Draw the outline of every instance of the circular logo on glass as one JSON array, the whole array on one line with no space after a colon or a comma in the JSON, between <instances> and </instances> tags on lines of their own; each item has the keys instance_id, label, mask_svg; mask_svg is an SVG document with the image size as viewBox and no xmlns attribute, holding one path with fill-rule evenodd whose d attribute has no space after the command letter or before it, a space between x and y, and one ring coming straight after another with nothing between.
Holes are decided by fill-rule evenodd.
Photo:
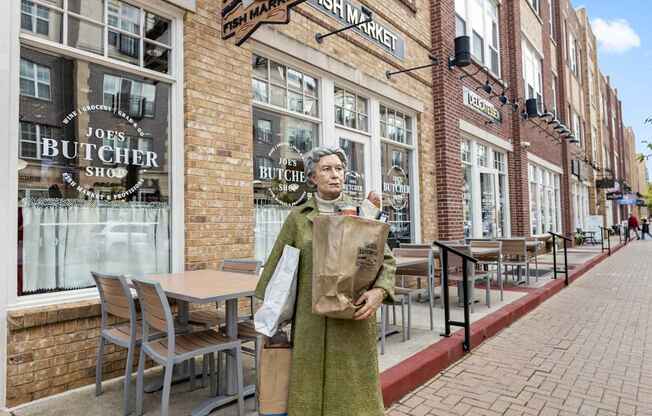
<instances>
[{"instance_id":1,"label":"circular logo on glass","mask_svg":"<svg viewBox=\"0 0 652 416\"><path fill-rule=\"evenodd\" d=\"M268 152L265 164L261 162L257 167L257 179L266 184L271 197L280 204L286 206L295 206L304 201L307 196L306 183L306 176L304 172L304 160L303 155L294 145L287 143L278 143Z\"/></svg>"},{"instance_id":2,"label":"circular logo on glass","mask_svg":"<svg viewBox=\"0 0 652 416\"><path fill-rule=\"evenodd\" d=\"M344 182L344 191L351 196L355 198L362 198L364 193L364 176L356 171L348 170L345 175Z\"/></svg>"},{"instance_id":3,"label":"circular logo on glass","mask_svg":"<svg viewBox=\"0 0 652 416\"><path fill-rule=\"evenodd\" d=\"M409 179L405 171L399 166L394 165L390 168L385 177L385 181L383 184L383 193L388 195L390 204L397 211L403 210L407 205L410 192Z\"/></svg>"}]
</instances>

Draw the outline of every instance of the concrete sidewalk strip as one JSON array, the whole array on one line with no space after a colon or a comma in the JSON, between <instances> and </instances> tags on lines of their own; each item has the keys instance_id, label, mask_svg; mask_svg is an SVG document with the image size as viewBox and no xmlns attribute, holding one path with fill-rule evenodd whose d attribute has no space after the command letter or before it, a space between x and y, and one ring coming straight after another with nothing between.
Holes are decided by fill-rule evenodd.
<instances>
[{"instance_id":1,"label":"concrete sidewalk strip","mask_svg":"<svg viewBox=\"0 0 652 416\"><path fill-rule=\"evenodd\" d=\"M585 277L579 280L574 276L572 285L542 303L533 311L475 349L453 365L421 385L390 408L386 414L394 416L441 415L652 415L652 360L647 359L652 350L652 276L652 243L642 241L629 244L625 247L584 273Z\"/></svg>"}]
</instances>

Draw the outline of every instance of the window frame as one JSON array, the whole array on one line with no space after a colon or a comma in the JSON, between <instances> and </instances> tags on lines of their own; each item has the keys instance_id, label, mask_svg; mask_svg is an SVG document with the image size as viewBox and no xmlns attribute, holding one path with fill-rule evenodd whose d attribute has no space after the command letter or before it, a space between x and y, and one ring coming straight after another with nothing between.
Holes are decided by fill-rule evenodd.
<instances>
[{"instance_id":1,"label":"window frame","mask_svg":"<svg viewBox=\"0 0 652 416\"><path fill-rule=\"evenodd\" d=\"M469 36L470 40L471 54L472 58L482 66L487 68L492 75L501 80L501 67L502 61L500 52L501 48L500 29L501 25L500 18L500 2L495 0L457 0L464 4L464 10L459 10L455 9L456 29L456 35L460 34L457 22L463 23L464 29L464 35ZM472 24L471 7L470 2L482 2L482 10L479 12L482 16L482 24L481 33L479 33L476 27ZM474 52L476 44L475 34L481 39L482 45L482 57L478 57ZM492 53L495 53L497 57L497 67L495 72L492 66ZM496 24L496 45L493 45L493 24ZM490 12L495 10L495 14Z\"/></svg>"},{"instance_id":2,"label":"window frame","mask_svg":"<svg viewBox=\"0 0 652 416\"><path fill-rule=\"evenodd\" d=\"M553 232L561 232L562 216L560 194L560 182L562 174L556 171L543 166L529 159L528 164L528 182L529 202L530 224L529 230L531 235L541 235L549 232L545 229L552 223L554 226ZM551 210L551 191L554 202L554 210ZM554 212L554 218L549 218L551 212ZM531 195L533 186L535 191L535 195ZM535 226L535 221L537 222L536 227L536 233L533 233ZM536 207L531 206L533 201L535 201ZM535 216L532 215L534 207Z\"/></svg>"},{"instance_id":3,"label":"window frame","mask_svg":"<svg viewBox=\"0 0 652 416\"><path fill-rule=\"evenodd\" d=\"M7 96L8 102L4 106L0 103L0 109L7 107L2 113L11 137L19 137L19 100L12 98L20 96L19 83L21 48L28 47L74 59L79 59L127 73L170 84L169 111L170 153L169 164L170 172L171 242L171 272L180 272L184 270L185 258L184 209L184 113L183 72L183 21L184 11L161 0L129 0L129 3L150 11L170 21L170 38L169 73L163 73L69 46L65 43L51 41L22 30L20 21L21 1L9 2L5 15L0 14L0 21L4 18L6 24L12 28L13 37L9 54L11 81ZM7 255L4 259L7 266L6 300L7 310L16 310L31 307L43 306L98 299L97 288L92 288L21 296L17 296L17 236L16 230L18 204L15 198L11 198L6 208L8 212L0 222L0 226L8 230L10 237L0 242L0 250ZM18 182L17 167L19 156L18 140L8 142L8 168L15 173L7 177L6 183L0 182L0 190L5 189L8 195L18 195ZM45 6L62 12L49 4ZM42 4L39 0L31 0L35 3Z\"/></svg>"},{"instance_id":4,"label":"window frame","mask_svg":"<svg viewBox=\"0 0 652 416\"><path fill-rule=\"evenodd\" d=\"M178 74L178 68L172 68L173 61L172 57L182 52L173 50L177 46L183 50L183 44L176 44L173 48L172 41L176 35L174 27L182 24L173 25L173 21L178 21L179 9L173 6L161 5L161 0L156 0L150 3L143 0L115 0L139 9L139 33L137 34L118 28L109 25L109 0L103 0L103 18L101 22L94 18L82 15L70 10L67 6L68 2L64 1L61 7L46 3L41 0L27 0L61 15L61 41L57 42L34 35L33 41L37 42L41 41L51 46L58 46L69 50L82 51L93 56L107 58L109 62L118 61L137 68L162 75L169 75L169 78L174 78L173 74ZM68 31L71 20L100 28L102 35L102 54L85 50L68 44ZM127 35L138 39L138 64L132 63L126 60L112 57L109 53L109 32ZM170 45L146 37L145 25L148 12L170 21ZM147 43L157 47L162 48L168 52L168 72L163 72L145 68L145 47ZM19 23L21 38L28 33ZM22 7L23 0L19 0Z\"/></svg>"},{"instance_id":5,"label":"window frame","mask_svg":"<svg viewBox=\"0 0 652 416\"><path fill-rule=\"evenodd\" d=\"M522 75L524 83L524 95L526 98L537 98L540 109L541 110L544 104L543 83L543 59L536 49L533 47L527 39L523 38L522 41L522 60L523 71ZM529 80L528 69L531 67L534 72L534 76L538 79ZM535 85L531 85L531 81L535 82ZM531 87L533 91L529 91Z\"/></svg>"},{"instance_id":6,"label":"window frame","mask_svg":"<svg viewBox=\"0 0 652 416\"><path fill-rule=\"evenodd\" d=\"M21 4L21 29L22 27L22 16L24 15L29 16L32 28L30 29L31 33L45 35L49 35L50 28L50 24L49 13L47 18L38 15L38 10L48 10L48 8L38 3L32 2L33 10L29 13L22 10L22 1ZM38 32L38 26L39 20L47 23L48 32L49 33L45 34Z\"/></svg>"},{"instance_id":7,"label":"window frame","mask_svg":"<svg viewBox=\"0 0 652 416\"><path fill-rule=\"evenodd\" d=\"M364 134L369 134L370 128L370 118L369 114L370 108L370 102L369 98L363 95L359 94L344 87L340 86L336 83L334 86L334 107L333 107L335 118L335 126L340 128L356 130ZM349 110L343 107L337 105L337 96L335 92L339 89L344 92L345 95L352 95L354 100L354 106L353 110ZM337 116L337 110L340 109L344 114L344 111L352 111L354 115L355 127L353 127L338 123ZM366 100L366 113L359 112L358 100ZM366 129L360 129L359 124L360 116L365 117L366 119Z\"/></svg>"},{"instance_id":8,"label":"window frame","mask_svg":"<svg viewBox=\"0 0 652 416\"><path fill-rule=\"evenodd\" d=\"M20 58L21 67L24 62L31 65L34 76L33 78L28 78L21 75L19 77L21 81L24 80L33 83L34 89L34 95L20 93L21 96L37 99L49 102L53 101L52 100L51 81L51 68L33 62L23 58ZM46 70L48 75L48 82L39 81L38 77L38 73L39 69ZM39 84L47 86L48 90L48 98L39 96Z\"/></svg>"}]
</instances>

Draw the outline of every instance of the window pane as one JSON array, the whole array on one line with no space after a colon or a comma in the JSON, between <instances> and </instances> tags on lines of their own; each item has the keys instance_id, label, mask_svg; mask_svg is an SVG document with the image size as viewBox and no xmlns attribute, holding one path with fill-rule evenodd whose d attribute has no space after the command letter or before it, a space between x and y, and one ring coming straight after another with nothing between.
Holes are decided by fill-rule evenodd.
<instances>
[{"instance_id":1,"label":"window pane","mask_svg":"<svg viewBox=\"0 0 652 416\"><path fill-rule=\"evenodd\" d=\"M26 31L31 32L35 29L33 29L33 25L32 16L29 14L22 13L21 16L21 29L25 30Z\"/></svg>"},{"instance_id":2,"label":"window pane","mask_svg":"<svg viewBox=\"0 0 652 416\"><path fill-rule=\"evenodd\" d=\"M132 33L138 35L140 34L140 10L137 8L121 1L117 0L109 0L108 9L109 18L108 21L109 25Z\"/></svg>"},{"instance_id":3,"label":"window pane","mask_svg":"<svg viewBox=\"0 0 652 416\"><path fill-rule=\"evenodd\" d=\"M267 67L268 63L267 59L253 54L252 60L253 76L260 79L264 80L268 79Z\"/></svg>"},{"instance_id":4,"label":"window pane","mask_svg":"<svg viewBox=\"0 0 652 416\"><path fill-rule=\"evenodd\" d=\"M51 70L50 85L39 83L39 95L46 94L40 89L47 88L54 101L46 104L28 99L20 99L19 115L22 122L37 125L38 139L51 138L41 148L21 142L21 151L37 157L28 160L18 179L18 213L22 226L19 236L19 295L23 295L75 289L94 286L90 270L99 270L114 274L156 274L170 272L170 207L169 203L170 151L168 147L170 86L163 82L153 82L95 64L23 48L21 56ZM136 138L141 136L134 126L114 111L95 110L79 111L81 104L92 106L103 104L114 93L131 105L136 97L144 104L153 96L161 105L151 106L152 117L138 121L138 126L151 141L138 152ZM26 126L21 124L21 139L33 137ZM68 124L61 123L68 116L73 117ZM111 149L101 148L106 143L111 143ZM137 150L117 152L115 148ZM65 251L65 259L57 254Z\"/></svg>"},{"instance_id":5,"label":"window pane","mask_svg":"<svg viewBox=\"0 0 652 416\"><path fill-rule=\"evenodd\" d=\"M411 186L411 164L410 159L411 151L384 141L381 145L382 198L383 211L387 214L391 232L388 244L392 247L398 246L399 242L407 243L411 241L413 223L411 211L414 197Z\"/></svg>"},{"instance_id":6,"label":"window pane","mask_svg":"<svg viewBox=\"0 0 652 416\"><path fill-rule=\"evenodd\" d=\"M353 112L348 110L344 110L343 112L344 122L343 124L348 127L352 128L356 128L356 114Z\"/></svg>"},{"instance_id":7,"label":"window pane","mask_svg":"<svg viewBox=\"0 0 652 416\"><path fill-rule=\"evenodd\" d=\"M499 55L497 51L493 49L490 49L491 57L491 71L495 74L499 74Z\"/></svg>"},{"instance_id":8,"label":"window pane","mask_svg":"<svg viewBox=\"0 0 652 416\"><path fill-rule=\"evenodd\" d=\"M34 97L36 96L36 87L34 82L30 80L27 80L21 77L20 82L20 91L21 95L29 96Z\"/></svg>"},{"instance_id":9,"label":"window pane","mask_svg":"<svg viewBox=\"0 0 652 416\"><path fill-rule=\"evenodd\" d=\"M339 138L339 145L346 155L348 163L344 181L344 193L351 197L355 202L360 202L364 199L366 194L365 189L365 175L364 152L364 144L352 141L345 138Z\"/></svg>"},{"instance_id":10,"label":"window pane","mask_svg":"<svg viewBox=\"0 0 652 416\"><path fill-rule=\"evenodd\" d=\"M319 115L318 112L318 100L312 98L308 98L304 97L303 99L304 107L304 114L316 117Z\"/></svg>"},{"instance_id":11,"label":"window pane","mask_svg":"<svg viewBox=\"0 0 652 416\"><path fill-rule=\"evenodd\" d=\"M109 57L116 58L134 64L139 65L140 43L139 39L119 32L109 31L108 36L109 51L108 52Z\"/></svg>"},{"instance_id":12,"label":"window pane","mask_svg":"<svg viewBox=\"0 0 652 416\"><path fill-rule=\"evenodd\" d=\"M56 42L62 42L62 14L54 9L34 4L33 2L23 0L22 7L23 13L21 16L21 29L43 38Z\"/></svg>"},{"instance_id":13,"label":"window pane","mask_svg":"<svg viewBox=\"0 0 652 416\"><path fill-rule=\"evenodd\" d=\"M288 93L288 108L291 112L292 111L300 113L303 113L303 99L301 94L299 94L295 93L291 91L289 92Z\"/></svg>"},{"instance_id":14,"label":"window pane","mask_svg":"<svg viewBox=\"0 0 652 416\"><path fill-rule=\"evenodd\" d=\"M49 85L40 83L38 83L37 89L38 97L44 99L50 99L50 89Z\"/></svg>"},{"instance_id":15,"label":"window pane","mask_svg":"<svg viewBox=\"0 0 652 416\"><path fill-rule=\"evenodd\" d=\"M68 10L78 14L92 19L103 24L104 20L104 0L68 0Z\"/></svg>"},{"instance_id":16,"label":"window pane","mask_svg":"<svg viewBox=\"0 0 652 416\"><path fill-rule=\"evenodd\" d=\"M32 62L22 59L20 63L20 77L22 77L30 79L34 79L35 77L35 66Z\"/></svg>"},{"instance_id":17,"label":"window pane","mask_svg":"<svg viewBox=\"0 0 652 416\"><path fill-rule=\"evenodd\" d=\"M103 55L104 38L103 37L104 31L102 26L92 24L75 18L70 16L68 20L68 44L73 47Z\"/></svg>"},{"instance_id":18,"label":"window pane","mask_svg":"<svg viewBox=\"0 0 652 416\"><path fill-rule=\"evenodd\" d=\"M358 113L360 113L364 115L368 114L368 102L366 98L360 97L358 95L357 100L357 109Z\"/></svg>"},{"instance_id":19,"label":"window pane","mask_svg":"<svg viewBox=\"0 0 652 416\"><path fill-rule=\"evenodd\" d=\"M456 15L455 21L456 25L456 37L462 36L466 35L466 23L460 16Z\"/></svg>"},{"instance_id":20,"label":"window pane","mask_svg":"<svg viewBox=\"0 0 652 416\"><path fill-rule=\"evenodd\" d=\"M272 82L284 87L286 86L286 82L285 67L275 62L270 61L270 76Z\"/></svg>"},{"instance_id":21,"label":"window pane","mask_svg":"<svg viewBox=\"0 0 652 416\"><path fill-rule=\"evenodd\" d=\"M286 92L285 88L283 88L272 85L271 88L271 96L270 103L279 107L286 108Z\"/></svg>"},{"instance_id":22,"label":"window pane","mask_svg":"<svg viewBox=\"0 0 652 416\"><path fill-rule=\"evenodd\" d=\"M29 142L21 141L20 146L20 156L26 158L37 158L37 143L35 142Z\"/></svg>"},{"instance_id":23,"label":"window pane","mask_svg":"<svg viewBox=\"0 0 652 416\"><path fill-rule=\"evenodd\" d=\"M473 54L476 58L482 62L484 62L484 41L483 39L477 32L473 31Z\"/></svg>"},{"instance_id":24,"label":"window pane","mask_svg":"<svg viewBox=\"0 0 652 416\"><path fill-rule=\"evenodd\" d=\"M341 125L345 124L344 123L344 117L343 112L344 110L340 107L335 107L335 123Z\"/></svg>"},{"instance_id":25,"label":"window pane","mask_svg":"<svg viewBox=\"0 0 652 416\"><path fill-rule=\"evenodd\" d=\"M253 96L254 100L259 102L266 103L268 102L268 87L266 83L255 79L253 79L252 82Z\"/></svg>"},{"instance_id":26,"label":"window pane","mask_svg":"<svg viewBox=\"0 0 652 416\"><path fill-rule=\"evenodd\" d=\"M304 74L304 93L310 96L316 97L318 95L317 84L317 80L309 76Z\"/></svg>"},{"instance_id":27,"label":"window pane","mask_svg":"<svg viewBox=\"0 0 652 416\"><path fill-rule=\"evenodd\" d=\"M335 106L338 107L344 107L344 100L345 92L343 89L339 88L336 85L334 92L334 96Z\"/></svg>"},{"instance_id":28,"label":"window pane","mask_svg":"<svg viewBox=\"0 0 652 416\"><path fill-rule=\"evenodd\" d=\"M358 129L364 131L368 131L368 117L360 114L359 116L358 114Z\"/></svg>"},{"instance_id":29,"label":"window pane","mask_svg":"<svg viewBox=\"0 0 652 416\"><path fill-rule=\"evenodd\" d=\"M253 169L254 182L255 257L263 262L269 254L285 219L292 207L304 201L307 195L306 181L302 155L319 145L317 124L278 114L261 110L253 107L253 116L254 134L258 135L261 130L266 131L264 140L253 139L254 147Z\"/></svg>"},{"instance_id":30,"label":"window pane","mask_svg":"<svg viewBox=\"0 0 652 416\"><path fill-rule=\"evenodd\" d=\"M171 22L167 19L161 17L152 13L147 12L145 22L145 37L163 44L170 45L171 27Z\"/></svg>"},{"instance_id":31,"label":"window pane","mask_svg":"<svg viewBox=\"0 0 652 416\"><path fill-rule=\"evenodd\" d=\"M287 70L288 82L288 87L295 90L300 91L302 91L302 75L300 72L290 69Z\"/></svg>"},{"instance_id":32,"label":"window pane","mask_svg":"<svg viewBox=\"0 0 652 416\"><path fill-rule=\"evenodd\" d=\"M355 97L352 93L346 92L344 96L344 108L351 111L355 111Z\"/></svg>"},{"instance_id":33,"label":"window pane","mask_svg":"<svg viewBox=\"0 0 652 416\"><path fill-rule=\"evenodd\" d=\"M164 73L169 73L169 68L170 50L164 47L145 42L144 61L144 67L149 69Z\"/></svg>"}]
</instances>

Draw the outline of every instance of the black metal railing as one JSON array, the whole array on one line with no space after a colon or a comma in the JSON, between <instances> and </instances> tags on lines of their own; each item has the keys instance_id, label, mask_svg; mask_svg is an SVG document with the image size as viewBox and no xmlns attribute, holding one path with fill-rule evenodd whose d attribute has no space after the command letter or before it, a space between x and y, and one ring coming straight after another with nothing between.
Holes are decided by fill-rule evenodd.
<instances>
[{"instance_id":1,"label":"black metal railing","mask_svg":"<svg viewBox=\"0 0 652 416\"><path fill-rule=\"evenodd\" d=\"M571 239L562 235L549 231L552 236L553 258L553 278L557 280L557 274L563 271L557 269L557 245L556 238L560 238L563 242L564 262L564 268L563 272L565 277L565 284L567 287L569 283L567 253L567 242L571 242Z\"/></svg>"},{"instance_id":2,"label":"black metal railing","mask_svg":"<svg viewBox=\"0 0 652 416\"><path fill-rule=\"evenodd\" d=\"M443 336L449 337L451 333L450 326L464 327L464 337L463 348L466 352L470 351L470 319L469 300L468 261L475 265L478 260L458 250L436 240L433 244L440 248L441 266L442 291L444 307L445 331ZM449 252L462 258L462 292L464 315L464 320L463 322L450 319L450 303L448 287L448 256Z\"/></svg>"},{"instance_id":3,"label":"black metal railing","mask_svg":"<svg viewBox=\"0 0 652 416\"><path fill-rule=\"evenodd\" d=\"M601 235L601 252L605 252L605 237L606 239L606 249L608 250L608 254L610 257L611 253L610 240L610 232L609 228L604 227L600 227Z\"/></svg>"}]
</instances>

